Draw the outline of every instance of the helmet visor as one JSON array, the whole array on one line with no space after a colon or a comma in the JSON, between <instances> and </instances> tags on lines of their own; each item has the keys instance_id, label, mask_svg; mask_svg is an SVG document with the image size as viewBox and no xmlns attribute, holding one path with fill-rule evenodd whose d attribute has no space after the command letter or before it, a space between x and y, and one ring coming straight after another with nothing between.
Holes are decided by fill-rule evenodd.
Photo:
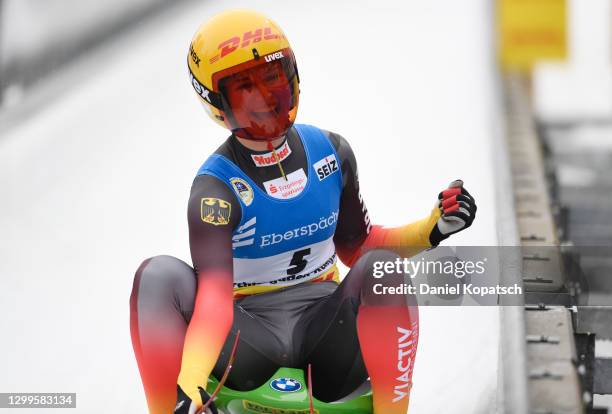
<instances>
[{"instance_id":1,"label":"helmet visor","mask_svg":"<svg viewBox=\"0 0 612 414\"><path fill-rule=\"evenodd\" d=\"M284 135L294 122L297 109L298 89L296 71L292 53L288 48L261 58L238 65L218 74L218 89L221 94L225 114L225 122L235 135L242 138L257 140L271 140Z\"/></svg>"}]
</instances>

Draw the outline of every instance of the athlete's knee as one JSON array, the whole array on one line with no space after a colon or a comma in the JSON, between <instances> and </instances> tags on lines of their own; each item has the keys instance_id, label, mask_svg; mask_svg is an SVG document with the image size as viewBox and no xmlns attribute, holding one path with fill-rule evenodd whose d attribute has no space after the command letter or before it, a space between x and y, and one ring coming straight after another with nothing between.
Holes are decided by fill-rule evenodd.
<instances>
[{"instance_id":1,"label":"athlete's knee","mask_svg":"<svg viewBox=\"0 0 612 414\"><path fill-rule=\"evenodd\" d=\"M367 267L369 269L371 269L374 276L376 275L374 271L378 272L381 266L384 267L384 264L390 262L395 263L397 259L401 260L401 257L396 253L390 250L382 249L373 249L375 250L370 250L358 259L357 264Z\"/></svg>"},{"instance_id":2,"label":"athlete's knee","mask_svg":"<svg viewBox=\"0 0 612 414\"><path fill-rule=\"evenodd\" d=\"M400 304L402 305L414 303L414 295L409 292L408 288L411 284L411 280L408 273L405 272L403 266L403 259L396 253L392 251L380 249L370 251L358 260L359 269L358 270L361 275L360 296L362 304L372 304L391 305Z\"/></svg>"},{"instance_id":3,"label":"athlete's knee","mask_svg":"<svg viewBox=\"0 0 612 414\"><path fill-rule=\"evenodd\" d=\"M377 281L376 272L380 263L384 263L395 260L400 257L392 251L380 249L375 249L367 252L360 257L354 264L343 282L341 286L342 292L342 296L351 296L359 299L363 297L363 292L373 285Z\"/></svg>"},{"instance_id":4,"label":"athlete's knee","mask_svg":"<svg viewBox=\"0 0 612 414\"><path fill-rule=\"evenodd\" d=\"M184 303L192 301L196 290L196 280L194 272L192 268L184 262L174 257L165 255L161 255L145 259L137 270L134 279L132 292L130 300L132 303L142 297L153 298L166 298L169 300L179 299L179 302Z\"/></svg>"},{"instance_id":5,"label":"athlete's knee","mask_svg":"<svg viewBox=\"0 0 612 414\"><path fill-rule=\"evenodd\" d=\"M356 279L359 279L362 285L375 282L377 280L389 274L388 270L391 266L386 263L391 263L395 264L397 260L401 259L399 255L389 250L379 249L369 251L360 257L352 268L356 274Z\"/></svg>"}]
</instances>

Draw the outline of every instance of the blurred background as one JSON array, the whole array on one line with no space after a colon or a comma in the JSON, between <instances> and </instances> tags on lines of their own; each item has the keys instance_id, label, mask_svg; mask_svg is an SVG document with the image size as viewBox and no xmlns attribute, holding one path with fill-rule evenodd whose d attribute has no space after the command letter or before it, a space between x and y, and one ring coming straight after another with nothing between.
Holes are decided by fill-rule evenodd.
<instances>
[{"instance_id":1,"label":"blurred background","mask_svg":"<svg viewBox=\"0 0 612 414\"><path fill-rule=\"evenodd\" d=\"M113 0L101 3L71 2L56 0L42 2L34 0L18 1L2 1L0 5L2 18L0 45L1 50L0 71L2 78L3 102L5 106L19 101L26 89L47 76L63 68L68 63L133 24L137 24L151 14L167 6L169 2L162 0L139 0L121 1Z\"/></svg>"},{"instance_id":2,"label":"blurred background","mask_svg":"<svg viewBox=\"0 0 612 414\"><path fill-rule=\"evenodd\" d=\"M280 24L291 42L300 68L301 92L298 120L340 133L351 143L359 163L362 192L374 223L397 225L426 216L441 189L458 177L478 200L479 216L471 229L452 238L451 244L477 246L558 246L562 263L568 255L580 270L561 265L551 279L530 276L525 260L507 274L526 286L525 308L515 312L501 307L424 307L421 313L421 334L410 413L605 413L612 404L612 353L609 305L612 229L612 0L414 0L281 2L273 0L110 0L95 3L61 0L0 0L0 259L0 392L77 392L77 412L145 413L146 405L130 344L128 300L134 272L144 258L166 253L190 262L185 211L191 182L199 166L229 134L206 117L188 82L185 61L189 42L199 23L227 8L247 7L262 11ZM590 303L576 292L588 285ZM542 311L533 322L533 305L544 304ZM565 325L566 331L546 330Z\"/></svg>"}]
</instances>

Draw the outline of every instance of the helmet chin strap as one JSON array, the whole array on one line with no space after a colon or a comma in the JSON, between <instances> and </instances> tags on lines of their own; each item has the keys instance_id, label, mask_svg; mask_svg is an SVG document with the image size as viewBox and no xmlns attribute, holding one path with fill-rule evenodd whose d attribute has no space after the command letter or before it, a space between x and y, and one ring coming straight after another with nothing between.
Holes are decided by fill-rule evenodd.
<instances>
[{"instance_id":1,"label":"helmet chin strap","mask_svg":"<svg viewBox=\"0 0 612 414\"><path fill-rule=\"evenodd\" d=\"M276 162L285 181L289 181L280 162L280 158L277 154L271 141L267 141L267 146L269 151L270 150L271 151Z\"/></svg>"}]
</instances>

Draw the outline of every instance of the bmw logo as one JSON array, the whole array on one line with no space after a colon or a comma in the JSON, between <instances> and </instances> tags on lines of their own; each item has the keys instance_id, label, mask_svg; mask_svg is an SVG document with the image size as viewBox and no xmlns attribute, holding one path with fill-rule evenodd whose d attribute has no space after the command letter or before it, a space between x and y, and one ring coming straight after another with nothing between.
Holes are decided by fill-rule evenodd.
<instances>
[{"instance_id":1,"label":"bmw logo","mask_svg":"<svg viewBox=\"0 0 612 414\"><path fill-rule=\"evenodd\" d=\"M289 378L278 378L273 380L272 380L270 384L271 388L279 392L294 392L299 391L302 387L301 383L295 379Z\"/></svg>"}]
</instances>

